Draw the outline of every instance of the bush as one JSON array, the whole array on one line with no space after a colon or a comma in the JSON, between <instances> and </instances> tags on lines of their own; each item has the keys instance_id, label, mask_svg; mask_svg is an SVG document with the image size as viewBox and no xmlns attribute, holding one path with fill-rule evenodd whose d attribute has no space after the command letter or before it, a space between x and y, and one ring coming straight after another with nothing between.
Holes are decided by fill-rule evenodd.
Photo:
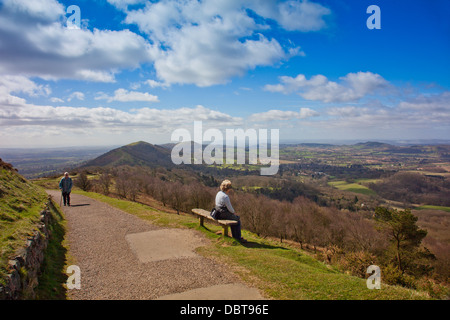
<instances>
[{"instance_id":1,"label":"bush","mask_svg":"<svg viewBox=\"0 0 450 320\"><path fill-rule=\"evenodd\" d=\"M381 278L384 283L392 285L398 285L409 288L413 289L417 289L417 283L415 278L406 274L401 272L395 265L389 264L381 268Z\"/></svg>"},{"instance_id":2,"label":"bush","mask_svg":"<svg viewBox=\"0 0 450 320\"><path fill-rule=\"evenodd\" d=\"M78 187L82 190L84 191L88 191L91 189L92 185L90 180L89 180L85 171L84 171L80 173L76 179L75 177L74 185Z\"/></svg>"},{"instance_id":3,"label":"bush","mask_svg":"<svg viewBox=\"0 0 450 320\"><path fill-rule=\"evenodd\" d=\"M450 289L447 287L438 283L434 282L433 280L427 279L422 279L420 280L419 280L417 285L418 289L422 291L426 291L432 298L443 299L449 300L450 296L449 298L450 293Z\"/></svg>"},{"instance_id":4,"label":"bush","mask_svg":"<svg viewBox=\"0 0 450 320\"><path fill-rule=\"evenodd\" d=\"M377 265L377 261L375 255L365 251L360 251L356 252L352 252L341 256L341 257L338 263L341 269L349 272L353 275L363 278L367 278L367 268L371 265Z\"/></svg>"}]
</instances>

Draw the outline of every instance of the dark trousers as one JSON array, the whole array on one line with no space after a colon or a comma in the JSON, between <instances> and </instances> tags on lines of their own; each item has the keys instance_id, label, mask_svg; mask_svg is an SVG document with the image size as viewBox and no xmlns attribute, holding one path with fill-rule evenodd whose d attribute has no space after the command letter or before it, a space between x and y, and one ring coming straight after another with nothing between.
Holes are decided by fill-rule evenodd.
<instances>
[{"instance_id":1,"label":"dark trousers","mask_svg":"<svg viewBox=\"0 0 450 320\"><path fill-rule=\"evenodd\" d=\"M227 210L224 210L219 212L216 218L219 220L233 220L238 222L237 224L230 226L233 238L240 240L241 238L241 224L240 217L236 215L235 215Z\"/></svg>"},{"instance_id":2,"label":"dark trousers","mask_svg":"<svg viewBox=\"0 0 450 320\"><path fill-rule=\"evenodd\" d=\"M70 205L70 192L62 192L63 199L64 203L65 206L66 204L67 202L67 205Z\"/></svg>"}]
</instances>

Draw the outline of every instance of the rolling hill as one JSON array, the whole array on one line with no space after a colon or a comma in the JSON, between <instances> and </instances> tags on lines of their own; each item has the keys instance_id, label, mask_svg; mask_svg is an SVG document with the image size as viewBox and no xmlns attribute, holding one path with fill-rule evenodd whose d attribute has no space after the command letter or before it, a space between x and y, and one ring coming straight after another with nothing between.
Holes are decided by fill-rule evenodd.
<instances>
[{"instance_id":1,"label":"rolling hill","mask_svg":"<svg viewBox=\"0 0 450 320\"><path fill-rule=\"evenodd\" d=\"M156 167L160 166L169 167L173 166L170 155L170 150L166 148L141 141L130 144L114 149L94 159L89 161L79 168L100 167L108 167L124 165L135 166L139 166Z\"/></svg>"}]
</instances>

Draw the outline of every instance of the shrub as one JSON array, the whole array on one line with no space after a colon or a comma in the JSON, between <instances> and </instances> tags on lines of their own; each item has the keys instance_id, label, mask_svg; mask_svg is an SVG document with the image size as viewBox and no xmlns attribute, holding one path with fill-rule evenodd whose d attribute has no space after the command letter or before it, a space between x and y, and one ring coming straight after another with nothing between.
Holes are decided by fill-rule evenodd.
<instances>
[{"instance_id":1,"label":"shrub","mask_svg":"<svg viewBox=\"0 0 450 320\"><path fill-rule=\"evenodd\" d=\"M78 187L82 190L84 191L88 191L91 189L92 185L90 180L89 180L85 171L82 171L75 180L74 183L74 185Z\"/></svg>"},{"instance_id":2,"label":"shrub","mask_svg":"<svg viewBox=\"0 0 450 320\"><path fill-rule=\"evenodd\" d=\"M449 288L430 279L422 279L418 281L417 285L418 289L422 291L426 291L432 298L443 299L449 300L450 296L449 298L450 292L450 288Z\"/></svg>"},{"instance_id":3,"label":"shrub","mask_svg":"<svg viewBox=\"0 0 450 320\"><path fill-rule=\"evenodd\" d=\"M398 285L409 288L413 289L417 289L417 283L415 278L405 273L402 273L398 268L398 267L392 264L381 267L381 280L387 284L394 285Z\"/></svg>"},{"instance_id":4,"label":"shrub","mask_svg":"<svg viewBox=\"0 0 450 320\"><path fill-rule=\"evenodd\" d=\"M374 254L364 251L359 251L357 252L351 252L344 255L341 255L338 263L341 269L345 271L349 271L352 275L364 278L367 276L367 268L371 265L377 265L377 260Z\"/></svg>"}]
</instances>

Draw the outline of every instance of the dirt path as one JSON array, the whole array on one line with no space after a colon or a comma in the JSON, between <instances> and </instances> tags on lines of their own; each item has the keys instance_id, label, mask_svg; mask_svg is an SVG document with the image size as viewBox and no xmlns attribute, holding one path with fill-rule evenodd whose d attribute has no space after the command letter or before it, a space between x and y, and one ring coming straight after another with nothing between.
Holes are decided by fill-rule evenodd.
<instances>
[{"instance_id":1,"label":"dirt path","mask_svg":"<svg viewBox=\"0 0 450 320\"><path fill-rule=\"evenodd\" d=\"M72 194L71 207L62 207L67 219L67 235L70 251L81 271L81 290L71 289L68 294L70 299L235 299L262 299L258 291L240 284L236 278L222 266L211 260L198 255L193 250L197 247L207 244L208 240L194 230L168 229L157 227L139 218L103 203L81 195ZM59 203L60 195L59 191L46 191Z\"/></svg>"}]
</instances>

